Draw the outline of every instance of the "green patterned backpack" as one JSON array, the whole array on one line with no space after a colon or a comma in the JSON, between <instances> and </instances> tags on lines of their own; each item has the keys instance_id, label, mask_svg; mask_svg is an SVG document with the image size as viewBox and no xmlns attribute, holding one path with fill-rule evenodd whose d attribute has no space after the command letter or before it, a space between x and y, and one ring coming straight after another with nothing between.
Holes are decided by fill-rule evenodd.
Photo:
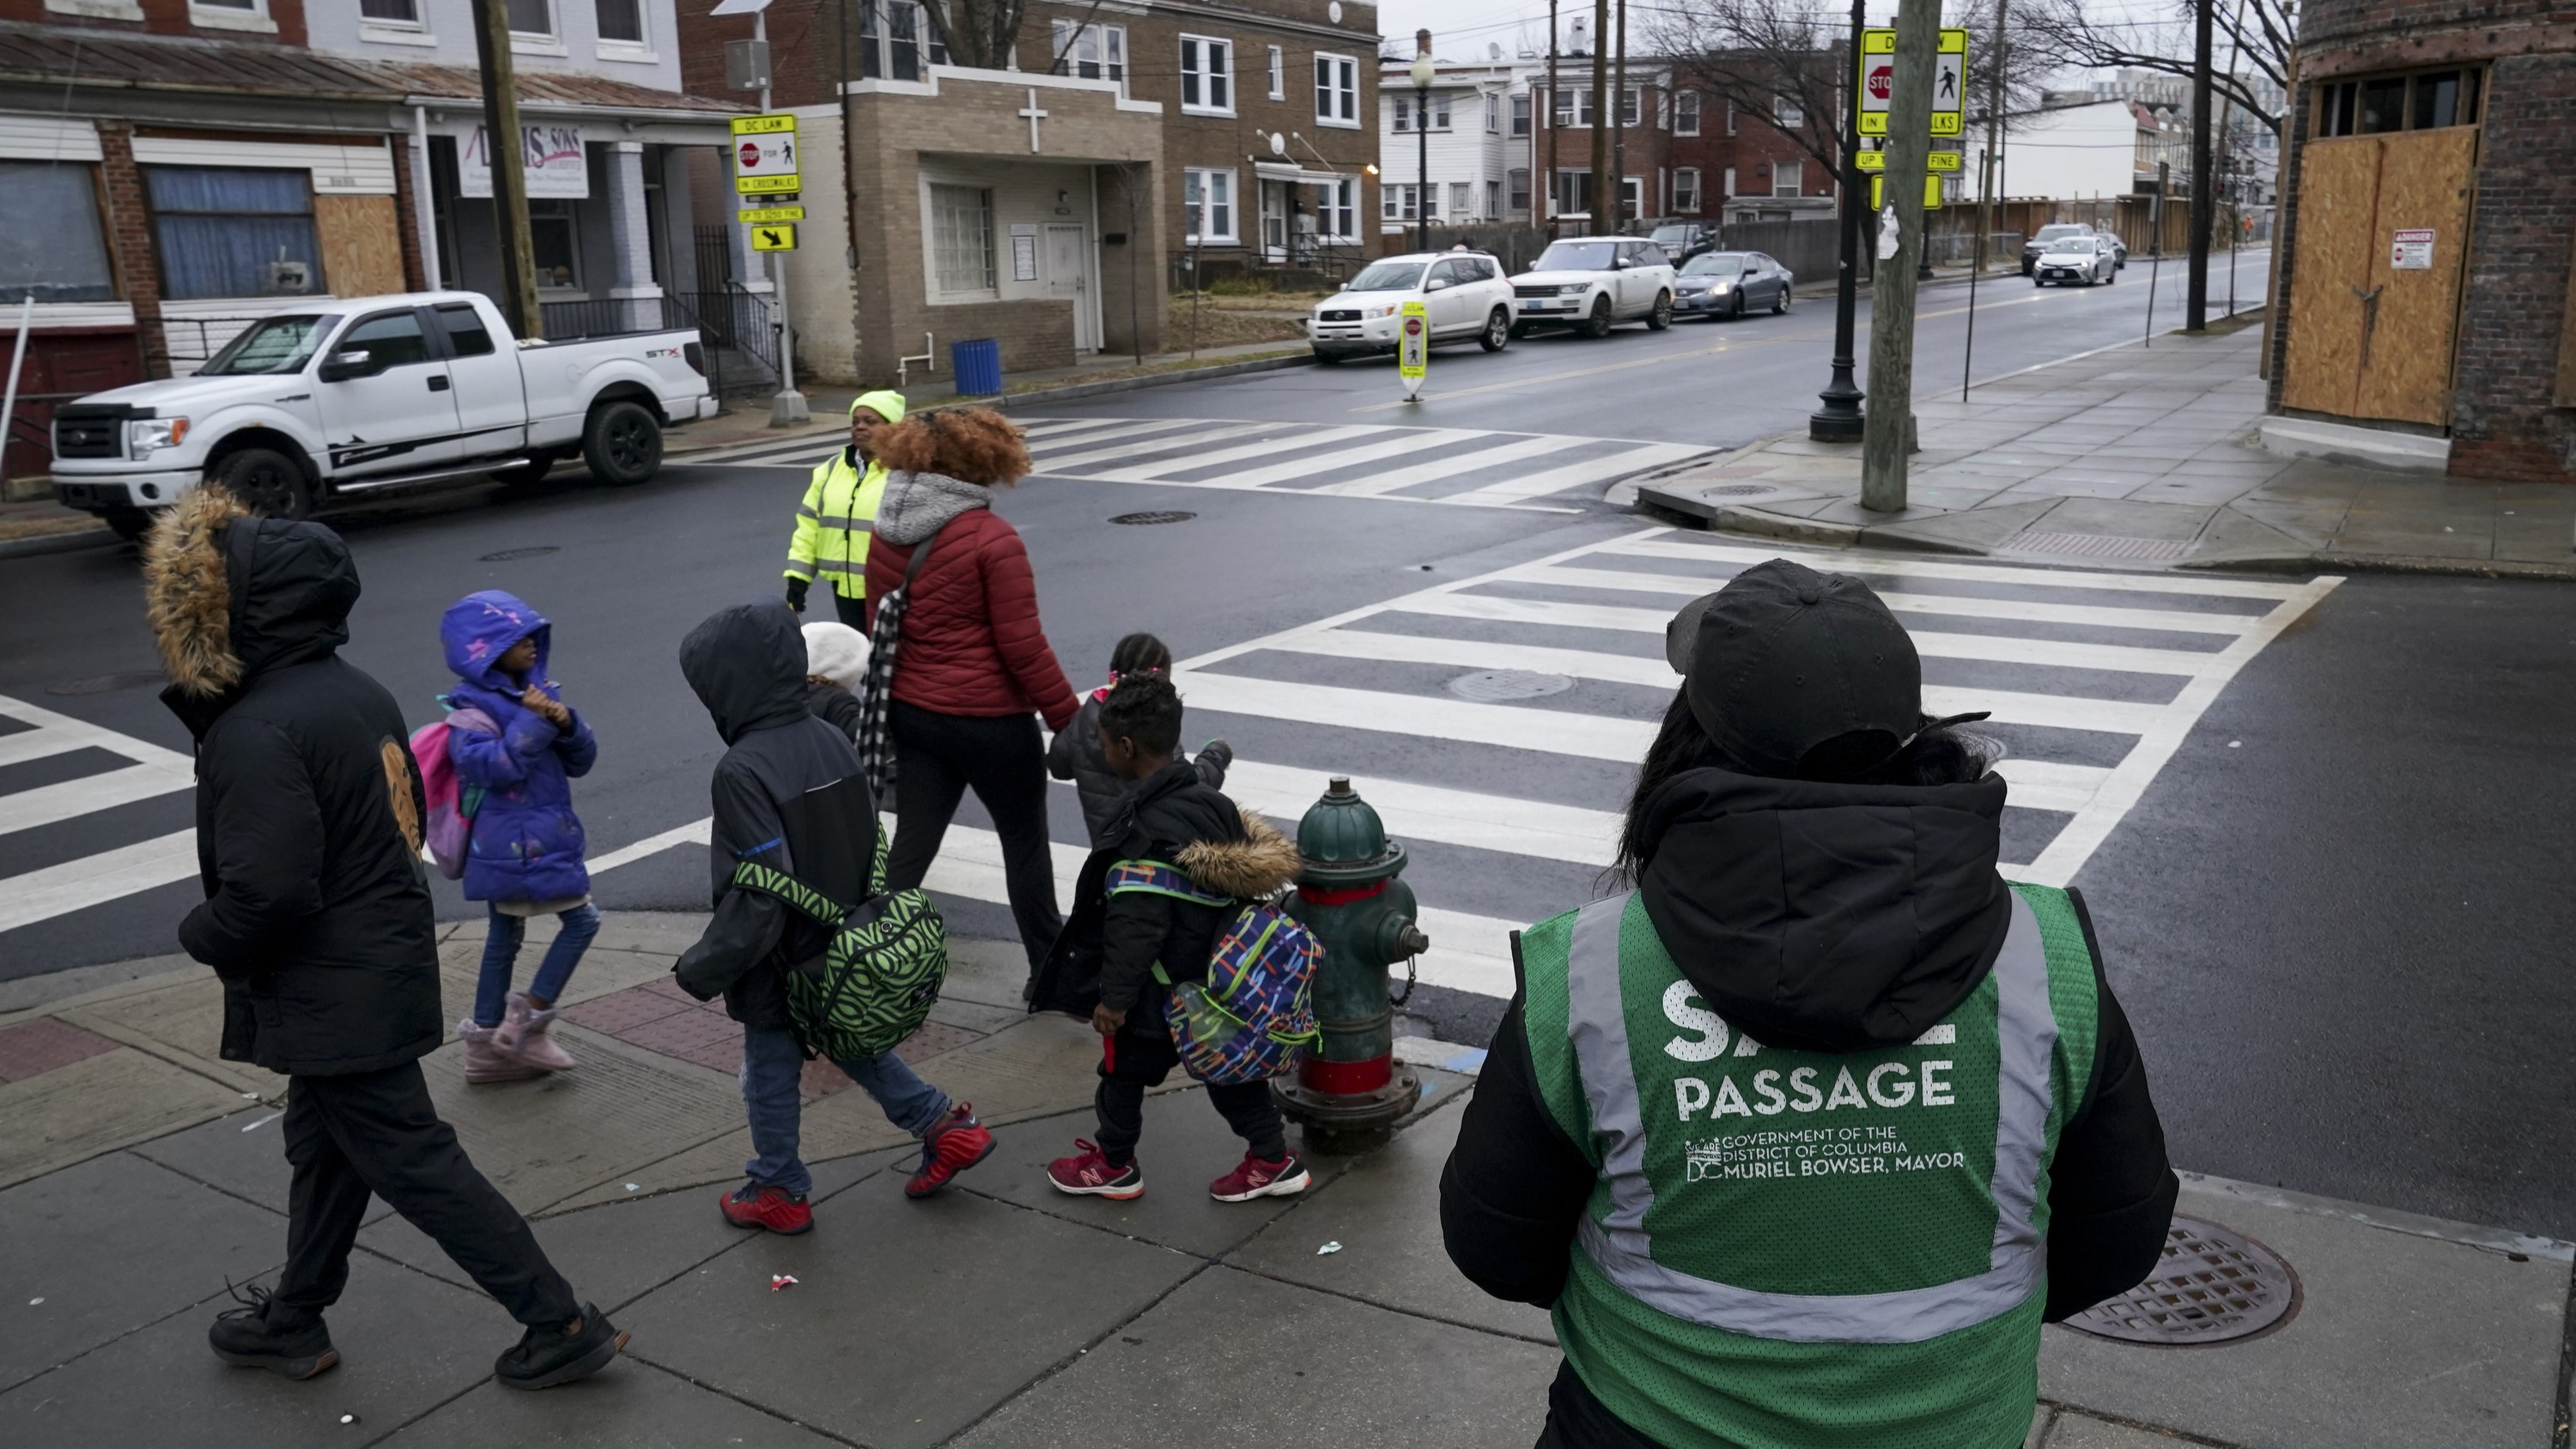
<instances>
[{"instance_id":1,"label":"green patterned backpack","mask_svg":"<svg viewBox=\"0 0 2576 1449\"><path fill-rule=\"evenodd\" d=\"M786 972L790 1011L802 1042L822 1056L838 1061L870 1059L891 1049L917 1031L937 1000L949 964L944 919L923 890L885 892L886 832L878 831L870 897L855 907L845 907L793 877L750 860L738 864L732 884L771 895L832 930L820 973Z\"/></svg>"}]
</instances>

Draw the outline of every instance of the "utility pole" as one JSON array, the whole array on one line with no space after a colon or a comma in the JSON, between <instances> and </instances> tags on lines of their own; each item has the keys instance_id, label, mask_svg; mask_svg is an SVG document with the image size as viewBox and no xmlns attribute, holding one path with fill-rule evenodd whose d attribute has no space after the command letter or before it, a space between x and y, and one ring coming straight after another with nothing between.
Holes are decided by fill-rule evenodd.
<instances>
[{"instance_id":1,"label":"utility pole","mask_svg":"<svg viewBox=\"0 0 2576 1449\"><path fill-rule=\"evenodd\" d=\"M1591 147L1589 185L1591 193L1587 203L1591 234L1606 235L1601 225L1603 199L1607 191L1609 172L1609 135L1605 127L1608 115L1606 93L1610 73L1602 55L1604 40L1610 29L1609 0L1595 0L1595 18L1590 48L1592 106Z\"/></svg>"},{"instance_id":2,"label":"utility pole","mask_svg":"<svg viewBox=\"0 0 2576 1449\"><path fill-rule=\"evenodd\" d=\"M1558 127L1554 121L1555 109L1560 97L1558 67L1560 53L1558 0L1550 0L1550 35L1547 62L1547 90L1543 106L1534 108L1534 124L1544 126L1546 133L1545 167L1544 183L1538 194L1545 198L1540 204L1551 242L1557 237L1558 153Z\"/></svg>"},{"instance_id":3,"label":"utility pole","mask_svg":"<svg viewBox=\"0 0 2576 1449\"><path fill-rule=\"evenodd\" d=\"M525 143L519 119L509 35L508 0L473 0L474 23L484 115L484 138L491 179L491 194L501 266L502 288L501 306L515 334L524 340L544 337L533 262L524 165Z\"/></svg>"},{"instance_id":4,"label":"utility pole","mask_svg":"<svg viewBox=\"0 0 2576 1449\"><path fill-rule=\"evenodd\" d=\"M1866 183L1857 161L1860 96L1856 85L1866 0L1851 0L1849 39L1842 59L1843 77L1837 88L1848 97L1841 120L1839 206L1840 237L1834 350L1829 384L1819 395L1823 405L1810 416L1810 440L1850 442L1863 435L1862 393L1855 381L1856 287Z\"/></svg>"},{"instance_id":5,"label":"utility pole","mask_svg":"<svg viewBox=\"0 0 2576 1449\"><path fill-rule=\"evenodd\" d=\"M1995 27L1989 58L1990 78L1986 147L1981 158L1979 220L1970 281L1962 377L1961 402L1966 403L1973 369L1973 347L1977 288L1987 261L1988 242L1994 231L1996 211L1995 188L2000 176L1998 157L2006 59L2005 41L2009 0L1996 0Z\"/></svg>"},{"instance_id":6,"label":"utility pole","mask_svg":"<svg viewBox=\"0 0 2576 1449\"><path fill-rule=\"evenodd\" d=\"M1409 71L1416 90L1414 123L1417 136L1418 195L1416 199L1416 251L1428 251L1428 224L1433 208L1435 194L1428 176L1427 149L1430 125L1429 112L1430 87L1437 74L1431 51L1431 32L1425 28L1417 30L1417 53Z\"/></svg>"},{"instance_id":7,"label":"utility pole","mask_svg":"<svg viewBox=\"0 0 2576 1449\"><path fill-rule=\"evenodd\" d=\"M2216 208L2212 169L2212 124L2213 14L2216 0L2195 0L2195 49L2192 106L2191 200L2186 331L2205 331L2208 294L2208 266Z\"/></svg>"},{"instance_id":8,"label":"utility pole","mask_svg":"<svg viewBox=\"0 0 2576 1449\"><path fill-rule=\"evenodd\" d=\"M1876 405L1869 409L1864 428L1862 506L1872 511L1895 512L1907 508L1907 468L1912 429L1911 392L1917 278L1914 265L1925 244L1923 200L1928 161L1932 92L1941 17L1939 0L1902 0L1898 11L1892 92L1888 108L1884 176L1885 200L1896 221L1896 251L1875 272L1870 369Z\"/></svg>"},{"instance_id":9,"label":"utility pole","mask_svg":"<svg viewBox=\"0 0 2576 1449\"><path fill-rule=\"evenodd\" d=\"M1612 160L1609 200L1613 234L1624 234L1626 228L1624 155L1627 124L1625 113L1626 81L1626 40L1627 0L1617 0L1617 28L1615 70L1612 85L1613 108L1607 117L1613 127Z\"/></svg>"}]
</instances>

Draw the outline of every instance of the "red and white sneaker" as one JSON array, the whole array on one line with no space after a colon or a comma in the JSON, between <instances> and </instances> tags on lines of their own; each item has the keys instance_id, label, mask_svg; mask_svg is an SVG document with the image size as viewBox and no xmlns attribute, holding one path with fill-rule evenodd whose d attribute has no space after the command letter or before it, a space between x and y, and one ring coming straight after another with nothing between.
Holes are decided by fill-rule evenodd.
<instances>
[{"instance_id":1,"label":"red and white sneaker","mask_svg":"<svg viewBox=\"0 0 2576 1449\"><path fill-rule=\"evenodd\" d=\"M1127 1201L1141 1196L1144 1189L1140 1165L1132 1160L1122 1168L1111 1165L1101 1150L1091 1141L1077 1139L1080 1155L1052 1160L1048 1169L1049 1180L1058 1191L1074 1195L1099 1195L1114 1201Z\"/></svg>"},{"instance_id":2,"label":"red and white sneaker","mask_svg":"<svg viewBox=\"0 0 2576 1449\"><path fill-rule=\"evenodd\" d=\"M1310 1183L1309 1175L1296 1153L1288 1152L1279 1159L1263 1160L1248 1154L1235 1169L1210 1184L1210 1196L1219 1202L1242 1202L1265 1196L1290 1196L1303 1192Z\"/></svg>"},{"instance_id":3,"label":"red and white sneaker","mask_svg":"<svg viewBox=\"0 0 2576 1449\"><path fill-rule=\"evenodd\" d=\"M734 1226L747 1229L763 1229L784 1235L800 1235L812 1228L812 1214L804 1195L788 1193L778 1186L747 1184L723 1198L720 1205L725 1221Z\"/></svg>"},{"instance_id":4,"label":"red and white sneaker","mask_svg":"<svg viewBox=\"0 0 2576 1449\"><path fill-rule=\"evenodd\" d=\"M979 1163L995 1149L994 1138L973 1115L970 1104L960 1103L925 1135L923 1161L905 1185L906 1196L916 1199L926 1198L940 1191L959 1173Z\"/></svg>"}]
</instances>

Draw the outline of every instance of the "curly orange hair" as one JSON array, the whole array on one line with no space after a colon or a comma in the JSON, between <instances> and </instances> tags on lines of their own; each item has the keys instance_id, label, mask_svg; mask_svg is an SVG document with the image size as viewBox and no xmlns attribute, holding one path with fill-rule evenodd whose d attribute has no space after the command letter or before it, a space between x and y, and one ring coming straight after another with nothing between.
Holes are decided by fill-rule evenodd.
<instances>
[{"instance_id":1,"label":"curly orange hair","mask_svg":"<svg viewBox=\"0 0 2576 1449\"><path fill-rule=\"evenodd\" d=\"M1033 469L1021 430L995 410L971 407L916 413L874 437L871 448L890 470L941 474L988 487L1014 485Z\"/></svg>"}]
</instances>

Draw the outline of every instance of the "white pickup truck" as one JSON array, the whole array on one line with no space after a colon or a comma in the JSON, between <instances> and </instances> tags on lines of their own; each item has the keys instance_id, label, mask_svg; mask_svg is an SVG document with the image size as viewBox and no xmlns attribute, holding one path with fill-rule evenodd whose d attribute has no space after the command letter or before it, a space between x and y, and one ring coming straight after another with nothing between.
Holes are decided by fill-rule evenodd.
<instances>
[{"instance_id":1,"label":"white pickup truck","mask_svg":"<svg viewBox=\"0 0 2576 1449\"><path fill-rule=\"evenodd\" d=\"M130 537L148 528L151 513L204 483L220 483L271 517L304 517L332 498L395 486L490 475L512 482L534 481L558 460L580 453L594 476L613 484L639 484L659 471L663 428L715 415L696 331L688 329L642 332L559 343L515 339L498 309L480 293L432 292L317 301L311 309L265 317L248 327L189 377L139 383L86 397L58 409L53 424L53 483L60 503L94 513Z\"/></svg>"}]
</instances>

